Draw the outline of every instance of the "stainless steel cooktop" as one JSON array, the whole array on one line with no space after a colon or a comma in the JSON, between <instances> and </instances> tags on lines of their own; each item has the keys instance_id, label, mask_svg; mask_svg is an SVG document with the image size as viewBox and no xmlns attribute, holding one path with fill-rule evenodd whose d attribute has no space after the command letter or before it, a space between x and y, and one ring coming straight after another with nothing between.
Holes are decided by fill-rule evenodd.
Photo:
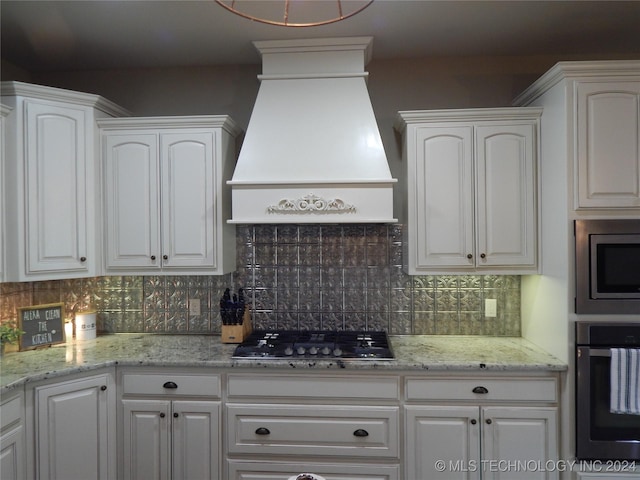
<instances>
[{"instance_id":1,"label":"stainless steel cooktop","mask_svg":"<svg viewBox=\"0 0 640 480\"><path fill-rule=\"evenodd\" d=\"M268 330L264 331L255 331L246 339L236 347L232 358L255 359L347 359L370 360L392 360L394 357L387 333L383 331L304 331L282 330Z\"/></svg>"}]
</instances>

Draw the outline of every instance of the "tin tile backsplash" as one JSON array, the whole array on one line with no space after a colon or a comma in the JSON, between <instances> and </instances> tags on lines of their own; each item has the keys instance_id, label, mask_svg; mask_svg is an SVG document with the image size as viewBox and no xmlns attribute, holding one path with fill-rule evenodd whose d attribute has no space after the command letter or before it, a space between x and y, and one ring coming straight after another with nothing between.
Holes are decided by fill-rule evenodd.
<instances>
[{"instance_id":1,"label":"tin tile backsplash","mask_svg":"<svg viewBox=\"0 0 640 480\"><path fill-rule=\"evenodd\" d=\"M237 272L222 276L123 276L41 282L0 284L0 321L17 319L16 309L21 306L63 302L69 319L77 312L92 310L98 311L98 326L100 332L138 332L183 334L220 332L219 300L225 288L244 288L250 305L255 328L312 329L353 329L386 330L392 334L454 334L520 336L520 276L409 276L402 272L402 225L364 225L253 225L237 227ZM484 318L483 307L486 298L497 299L497 317ZM200 315L193 314L194 301Z\"/></svg>"}]
</instances>

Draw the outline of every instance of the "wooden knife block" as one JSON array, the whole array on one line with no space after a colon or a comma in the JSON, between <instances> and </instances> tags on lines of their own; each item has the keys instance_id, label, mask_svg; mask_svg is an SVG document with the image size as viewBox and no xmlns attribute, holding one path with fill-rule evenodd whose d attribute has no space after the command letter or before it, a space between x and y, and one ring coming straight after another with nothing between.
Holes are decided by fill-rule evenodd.
<instances>
[{"instance_id":1,"label":"wooden knife block","mask_svg":"<svg viewBox=\"0 0 640 480\"><path fill-rule=\"evenodd\" d=\"M241 343L252 331L251 318L249 308L245 307L241 325L222 325L221 339L222 343Z\"/></svg>"}]
</instances>

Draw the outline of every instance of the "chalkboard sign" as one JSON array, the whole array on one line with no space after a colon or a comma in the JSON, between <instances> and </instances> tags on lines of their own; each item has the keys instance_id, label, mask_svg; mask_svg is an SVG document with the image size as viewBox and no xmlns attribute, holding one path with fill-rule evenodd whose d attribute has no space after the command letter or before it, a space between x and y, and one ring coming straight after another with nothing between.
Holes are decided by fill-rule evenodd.
<instances>
[{"instance_id":1,"label":"chalkboard sign","mask_svg":"<svg viewBox=\"0 0 640 480\"><path fill-rule=\"evenodd\" d=\"M51 304L19 308L18 315L19 328L25 332L20 338L20 350L27 350L59 343L65 342L63 303L57 304Z\"/></svg>"}]
</instances>

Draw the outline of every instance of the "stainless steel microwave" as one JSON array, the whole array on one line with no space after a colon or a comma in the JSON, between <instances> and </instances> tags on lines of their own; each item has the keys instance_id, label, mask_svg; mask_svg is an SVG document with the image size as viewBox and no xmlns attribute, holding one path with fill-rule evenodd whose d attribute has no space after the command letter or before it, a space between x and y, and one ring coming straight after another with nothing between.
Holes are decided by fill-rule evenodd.
<instances>
[{"instance_id":1,"label":"stainless steel microwave","mask_svg":"<svg viewBox=\"0 0 640 480\"><path fill-rule=\"evenodd\" d=\"M575 220L576 282L576 313L593 314L640 314L640 220L630 219L618 219L614 220Z\"/></svg>"}]
</instances>

